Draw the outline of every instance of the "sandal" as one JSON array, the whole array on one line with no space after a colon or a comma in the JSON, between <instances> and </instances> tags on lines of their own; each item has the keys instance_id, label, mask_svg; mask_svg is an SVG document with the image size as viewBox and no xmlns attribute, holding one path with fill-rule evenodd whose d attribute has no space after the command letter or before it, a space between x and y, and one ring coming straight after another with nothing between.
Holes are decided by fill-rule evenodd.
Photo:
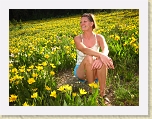
<instances>
[{"instance_id":1,"label":"sandal","mask_svg":"<svg viewBox=\"0 0 152 119\"><path fill-rule=\"evenodd\" d=\"M110 103L111 102L107 96L108 95L104 95L103 98L105 102L106 105Z\"/></svg>"}]
</instances>

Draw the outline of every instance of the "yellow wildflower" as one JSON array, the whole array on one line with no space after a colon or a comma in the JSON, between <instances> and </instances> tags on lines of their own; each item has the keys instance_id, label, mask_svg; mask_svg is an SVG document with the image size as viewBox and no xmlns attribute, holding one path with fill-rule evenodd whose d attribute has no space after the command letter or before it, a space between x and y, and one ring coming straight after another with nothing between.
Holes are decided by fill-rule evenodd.
<instances>
[{"instance_id":1,"label":"yellow wildflower","mask_svg":"<svg viewBox=\"0 0 152 119\"><path fill-rule=\"evenodd\" d=\"M98 88L98 84L96 83L94 83L94 88Z\"/></svg>"},{"instance_id":2,"label":"yellow wildflower","mask_svg":"<svg viewBox=\"0 0 152 119\"><path fill-rule=\"evenodd\" d=\"M31 90L33 91L37 91L38 88L34 88L34 89Z\"/></svg>"},{"instance_id":3,"label":"yellow wildflower","mask_svg":"<svg viewBox=\"0 0 152 119\"><path fill-rule=\"evenodd\" d=\"M70 43L73 45L74 45L74 41L73 39Z\"/></svg>"},{"instance_id":4,"label":"yellow wildflower","mask_svg":"<svg viewBox=\"0 0 152 119\"><path fill-rule=\"evenodd\" d=\"M53 52L51 52L51 54L56 54Z\"/></svg>"},{"instance_id":5,"label":"yellow wildflower","mask_svg":"<svg viewBox=\"0 0 152 119\"><path fill-rule=\"evenodd\" d=\"M86 89L79 89L80 94L83 94L81 95L88 93L84 90Z\"/></svg>"},{"instance_id":6,"label":"yellow wildflower","mask_svg":"<svg viewBox=\"0 0 152 119\"><path fill-rule=\"evenodd\" d=\"M71 53L71 56L74 60L76 57L76 53Z\"/></svg>"},{"instance_id":7,"label":"yellow wildflower","mask_svg":"<svg viewBox=\"0 0 152 119\"><path fill-rule=\"evenodd\" d=\"M123 46L126 46L127 44L128 43L124 43Z\"/></svg>"},{"instance_id":8,"label":"yellow wildflower","mask_svg":"<svg viewBox=\"0 0 152 119\"><path fill-rule=\"evenodd\" d=\"M68 50L65 52L68 54L71 52Z\"/></svg>"},{"instance_id":9,"label":"yellow wildflower","mask_svg":"<svg viewBox=\"0 0 152 119\"><path fill-rule=\"evenodd\" d=\"M47 55L46 53L44 57L48 59L49 57L48 53Z\"/></svg>"},{"instance_id":10,"label":"yellow wildflower","mask_svg":"<svg viewBox=\"0 0 152 119\"><path fill-rule=\"evenodd\" d=\"M32 94L34 95L31 95L31 98L37 98L38 94L37 92L35 93Z\"/></svg>"},{"instance_id":11,"label":"yellow wildflower","mask_svg":"<svg viewBox=\"0 0 152 119\"><path fill-rule=\"evenodd\" d=\"M29 84L31 84L35 82L34 78L29 78L28 81Z\"/></svg>"},{"instance_id":12,"label":"yellow wildflower","mask_svg":"<svg viewBox=\"0 0 152 119\"><path fill-rule=\"evenodd\" d=\"M22 72L25 72L25 69L21 69L23 68L19 69L21 73Z\"/></svg>"},{"instance_id":13,"label":"yellow wildflower","mask_svg":"<svg viewBox=\"0 0 152 119\"><path fill-rule=\"evenodd\" d=\"M50 89L51 91L51 88L47 86L45 86L45 89L49 91Z\"/></svg>"},{"instance_id":14,"label":"yellow wildflower","mask_svg":"<svg viewBox=\"0 0 152 119\"><path fill-rule=\"evenodd\" d=\"M19 83L19 81L16 81L15 84L18 85Z\"/></svg>"},{"instance_id":15,"label":"yellow wildflower","mask_svg":"<svg viewBox=\"0 0 152 119\"><path fill-rule=\"evenodd\" d=\"M47 66L47 62L42 62L43 67L44 66Z\"/></svg>"},{"instance_id":16,"label":"yellow wildflower","mask_svg":"<svg viewBox=\"0 0 152 119\"><path fill-rule=\"evenodd\" d=\"M93 88L93 83L92 83L88 85L91 86L89 87Z\"/></svg>"},{"instance_id":17,"label":"yellow wildflower","mask_svg":"<svg viewBox=\"0 0 152 119\"><path fill-rule=\"evenodd\" d=\"M34 78L38 76L38 74L37 73L33 73L32 76Z\"/></svg>"},{"instance_id":18,"label":"yellow wildflower","mask_svg":"<svg viewBox=\"0 0 152 119\"><path fill-rule=\"evenodd\" d=\"M13 78L11 78L9 80L11 84L15 79Z\"/></svg>"},{"instance_id":19,"label":"yellow wildflower","mask_svg":"<svg viewBox=\"0 0 152 119\"><path fill-rule=\"evenodd\" d=\"M14 80L19 79L19 75L16 75L12 78L14 78Z\"/></svg>"},{"instance_id":20,"label":"yellow wildflower","mask_svg":"<svg viewBox=\"0 0 152 119\"><path fill-rule=\"evenodd\" d=\"M69 86L68 84L63 87L67 90L71 90L70 91L72 90L72 86Z\"/></svg>"},{"instance_id":21,"label":"yellow wildflower","mask_svg":"<svg viewBox=\"0 0 152 119\"><path fill-rule=\"evenodd\" d=\"M52 76L56 74L54 73L56 72L52 71L50 73Z\"/></svg>"},{"instance_id":22,"label":"yellow wildflower","mask_svg":"<svg viewBox=\"0 0 152 119\"><path fill-rule=\"evenodd\" d=\"M35 67L32 65L28 67L31 69L33 69Z\"/></svg>"},{"instance_id":23,"label":"yellow wildflower","mask_svg":"<svg viewBox=\"0 0 152 119\"><path fill-rule=\"evenodd\" d=\"M11 63L10 62L9 67L12 67L14 65Z\"/></svg>"},{"instance_id":24,"label":"yellow wildflower","mask_svg":"<svg viewBox=\"0 0 152 119\"><path fill-rule=\"evenodd\" d=\"M30 52L29 54L28 52L28 56L31 56Z\"/></svg>"},{"instance_id":25,"label":"yellow wildflower","mask_svg":"<svg viewBox=\"0 0 152 119\"><path fill-rule=\"evenodd\" d=\"M60 86L57 90L61 91L65 91L64 88L65 90L64 86Z\"/></svg>"},{"instance_id":26,"label":"yellow wildflower","mask_svg":"<svg viewBox=\"0 0 152 119\"><path fill-rule=\"evenodd\" d=\"M137 49L140 48L136 45L138 44L133 43L132 45Z\"/></svg>"},{"instance_id":27,"label":"yellow wildflower","mask_svg":"<svg viewBox=\"0 0 152 119\"><path fill-rule=\"evenodd\" d=\"M16 72L17 74L17 70L18 69L14 68L13 67L12 72Z\"/></svg>"},{"instance_id":28,"label":"yellow wildflower","mask_svg":"<svg viewBox=\"0 0 152 119\"><path fill-rule=\"evenodd\" d=\"M74 97L78 94L73 92L72 95Z\"/></svg>"},{"instance_id":29,"label":"yellow wildflower","mask_svg":"<svg viewBox=\"0 0 152 119\"><path fill-rule=\"evenodd\" d=\"M52 66L52 68L56 68L56 66Z\"/></svg>"},{"instance_id":30,"label":"yellow wildflower","mask_svg":"<svg viewBox=\"0 0 152 119\"><path fill-rule=\"evenodd\" d=\"M52 68L56 68L56 66L54 64L50 63L50 64Z\"/></svg>"},{"instance_id":31,"label":"yellow wildflower","mask_svg":"<svg viewBox=\"0 0 152 119\"><path fill-rule=\"evenodd\" d=\"M25 66L22 66L21 69L25 69Z\"/></svg>"},{"instance_id":32,"label":"yellow wildflower","mask_svg":"<svg viewBox=\"0 0 152 119\"><path fill-rule=\"evenodd\" d=\"M136 40L133 36L131 39L132 39L130 43L130 45L136 41L137 39Z\"/></svg>"},{"instance_id":33,"label":"yellow wildflower","mask_svg":"<svg viewBox=\"0 0 152 119\"><path fill-rule=\"evenodd\" d=\"M39 71L43 69L43 67L41 66L36 66L36 67Z\"/></svg>"},{"instance_id":34,"label":"yellow wildflower","mask_svg":"<svg viewBox=\"0 0 152 119\"><path fill-rule=\"evenodd\" d=\"M98 84L96 83L92 83L88 85L93 88L98 88Z\"/></svg>"},{"instance_id":35,"label":"yellow wildflower","mask_svg":"<svg viewBox=\"0 0 152 119\"><path fill-rule=\"evenodd\" d=\"M119 36L115 36L115 40L117 41L121 39L120 38Z\"/></svg>"},{"instance_id":36,"label":"yellow wildflower","mask_svg":"<svg viewBox=\"0 0 152 119\"><path fill-rule=\"evenodd\" d=\"M13 94L9 97L9 102L15 102L18 96L17 96Z\"/></svg>"},{"instance_id":37,"label":"yellow wildflower","mask_svg":"<svg viewBox=\"0 0 152 119\"><path fill-rule=\"evenodd\" d=\"M110 35L110 38L113 38L114 36L115 35Z\"/></svg>"},{"instance_id":38,"label":"yellow wildflower","mask_svg":"<svg viewBox=\"0 0 152 119\"><path fill-rule=\"evenodd\" d=\"M32 71L30 70L32 69L27 69L28 72Z\"/></svg>"},{"instance_id":39,"label":"yellow wildflower","mask_svg":"<svg viewBox=\"0 0 152 119\"><path fill-rule=\"evenodd\" d=\"M138 54L138 50L136 48L135 53Z\"/></svg>"},{"instance_id":40,"label":"yellow wildflower","mask_svg":"<svg viewBox=\"0 0 152 119\"><path fill-rule=\"evenodd\" d=\"M41 49L40 53L41 55L44 51L44 47L43 49Z\"/></svg>"},{"instance_id":41,"label":"yellow wildflower","mask_svg":"<svg viewBox=\"0 0 152 119\"><path fill-rule=\"evenodd\" d=\"M65 46L63 47L67 50L70 50L70 46Z\"/></svg>"},{"instance_id":42,"label":"yellow wildflower","mask_svg":"<svg viewBox=\"0 0 152 119\"><path fill-rule=\"evenodd\" d=\"M56 92L55 90L51 92L50 96L57 98L55 97L57 97Z\"/></svg>"},{"instance_id":43,"label":"yellow wildflower","mask_svg":"<svg viewBox=\"0 0 152 119\"><path fill-rule=\"evenodd\" d=\"M22 105L25 106L29 106L27 102L26 102Z\"/></svg>"}]
</instances>

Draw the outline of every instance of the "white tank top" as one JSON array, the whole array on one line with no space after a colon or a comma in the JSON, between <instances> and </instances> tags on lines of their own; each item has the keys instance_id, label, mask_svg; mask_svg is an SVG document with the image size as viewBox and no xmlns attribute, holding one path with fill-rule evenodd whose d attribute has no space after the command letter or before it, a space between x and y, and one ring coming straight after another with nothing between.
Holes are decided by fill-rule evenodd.
<instances>
[{"instance_id":1,"label":"white tank top","mask_svg":"<svg viewBox=\"0 0 152 119\"><path fill-rule=\"evenodd\" d=\"M76 65L80 65L80 64L86 55L84 53L77 49L76 52L77 50L77 60ZM93 47L90 48L93 49L94 51L98 51L99 53L99 46L97 40L96 33L95 36L95 41L96 39L95 44ZM83 40L82 35L81 33L82 42L83 44ZM94 55L93 58L95 58Z\"/></svg>"}]
</instances>

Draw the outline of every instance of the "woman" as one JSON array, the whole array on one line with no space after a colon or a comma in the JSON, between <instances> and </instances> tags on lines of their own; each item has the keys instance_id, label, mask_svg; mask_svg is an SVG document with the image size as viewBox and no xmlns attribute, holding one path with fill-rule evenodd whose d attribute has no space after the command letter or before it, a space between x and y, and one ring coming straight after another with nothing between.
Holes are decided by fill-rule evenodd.
<instances>
[{"instance_id":1,"label":"woman","mask_svg":"<svg viewBox=\"0 0 152 119\"><path fill-rule=\"evenodd\" d=\"M100 95L103 97L105 94L105 87L106 83L107 69L112 68L110 69L114 69L114 66L112 60L108 55L109 52L107 44L103 36L99 34L94 33L93 31L96 27L95 19L94 18L93 14L89 13L84 13L81 17L80 24L81 30L82 28L83 33L79 35L74 38L75 45L77 49L77 60L76 65L74 69L74 75L80 79L80 81L84 81L87 80L89 84L90 83L92 83L96 80L97 81L98 79L100 86ZM99 50L101 47L102 52L99 52Z\"/></svg>"}]
</instances>

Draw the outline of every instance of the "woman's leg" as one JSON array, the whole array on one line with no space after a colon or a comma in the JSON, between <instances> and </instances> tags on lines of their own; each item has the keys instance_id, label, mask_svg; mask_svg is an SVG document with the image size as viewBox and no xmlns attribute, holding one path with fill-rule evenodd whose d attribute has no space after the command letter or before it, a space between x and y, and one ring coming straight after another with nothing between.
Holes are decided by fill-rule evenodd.
<instances>
[{"instance_id":1,"label":"woman's leg","mask_svg":"<svg viewBox=\"0 0 152 119\"><path fill-rule=\"evenodd\" d=\"M105 94L106 81L107 75L107 69L105 65L103 64L102 68L97 70L97 76L100 86L100 95L103 97Z\"/></svg>"},{"instance_id":2,"label":"woman's leg","mask_svg":"<svg viewBox=\"0 0 152 119\"><path fill-rule=\"evenodd\" d=\"M95 79L95 75L93 74L95 74L95 70L91 70L91 69L93 62L94 61L92 56L87 56L89 55L85 56L85 57L81 63L78 69L77 70L77 74L78 78L83 79L87 79L88 83L93 83Z\"/></svg>"},{"instance_id":3,"label":"woman's leg","mask_svg":"<svg viewBox=\"0 0 152 119\"><path fill-rule=\"evenodd\" d=\"M101 69L99 69L91 70L92 65L94 61L92 57L93 56L89 56L87 55L83 60L80 65L78 69L77 70L77 74L78 78L83 79L87 79L88 83L93 83L96 78L98 78L98 79L100 86L100 95L103 96L105 95L106 79L107 77L107 69L105 65L103 63L103 67L102 65Z\"/></svg>"}]
</instances>

